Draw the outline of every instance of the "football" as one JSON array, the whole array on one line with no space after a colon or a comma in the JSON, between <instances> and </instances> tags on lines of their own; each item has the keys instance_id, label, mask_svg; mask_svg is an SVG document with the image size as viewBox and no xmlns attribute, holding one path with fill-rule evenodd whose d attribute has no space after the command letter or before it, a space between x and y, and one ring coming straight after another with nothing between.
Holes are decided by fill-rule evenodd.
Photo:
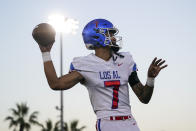
<instances>
[{"instance_id":1,"label":"football","mask_svg":"<svg viewBox=\"0 0 196 131\"><path fill-rule=\"evenodd\" d=\"M50 24L46 23L41 23L36 26L35 27L33 30L32 35L34 39L39 45L43 46L47 46L54 43L55 41L55 37L56 33L55 30Z\"/></svg>"}]
</instances>

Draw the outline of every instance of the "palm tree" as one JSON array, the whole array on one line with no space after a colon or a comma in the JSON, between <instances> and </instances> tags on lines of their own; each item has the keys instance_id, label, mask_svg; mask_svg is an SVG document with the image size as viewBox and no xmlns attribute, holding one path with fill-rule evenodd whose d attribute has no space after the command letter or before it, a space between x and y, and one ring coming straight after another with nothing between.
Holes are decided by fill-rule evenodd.
<instances>
[{"instance_id":1,"label":"palm tree","mask_svg":"<svg viewBox=\"0 0 196 131\"><path fill-rule=\"evenodd\" d=\"M10 109L12 114L11 116L7 116L5 119L6 121L10 121L9 126L9 128L13 127L14 129L14 131L16 131L17 128L19 128L19 131L25 131L23 130L29 131L31 127L31 124L34 124L39 125L39 121L38 123L37 118L38 113L39 112L35 111L33 113L32 112L28 118L29 110L29 108L26 103L24 103L18 104L17 102L16 107L17 107L16 109L12 108Z\"/></svg>"},{"instance_id":2,"label":"palm tree","mask_svg":"<svg viewBox=\"0 0 196 131\"><path fill-rule=\"evenodd\" d=\"M79 121L77 120L73 120L72 122L71 120L70 127L71 131L81 131L85 128L87 127L85 126L80 127L82 128L77 128Z\"/></svg>"},{"instance_id":3,"label":"palm tree","mask_svg":"<svg viewBox=\"0 0 196 131\"><path fill-rule=\"evenodd\" d=\"M42 129L41 131L61 131L60 125L60 121L57 121L54 126L53 123L49 118L45 123L45 127L44 125L41 125ZM64 123L64 131L68 131L68 128L67 123Z\"/></svg>"},{"instance_id":4,"label":"palm tree","mask_svg":"<svg viewBox=\"0 0 196 131\"><path fill-rule=\"evenodd\" d=\"M53 123L49 118L45 123L45 127L44 125L41 125L42 129L41 131L61 131L60 122L61 121L57 121L54 126ZM78 120L75 120L71 121L69 126L70 128L70 130L69 130L68 125L65 121L64 123L63 130L65 131L81 131L85 128L87 127L85 126L83 126L80 128L77 127L79 122Z\"/></svg>"},{"instance_id":5,"label":"palm tree","mask_svg":"<svg viewBox=\"0 0 196 131\"><path fill-rule=\"evenodd\" d=\"M52 121L50 119L46 121L46 126L45 128L42 124L42 130L40 131L52 131L53 125Z\"/></svg>"}]
</instances>

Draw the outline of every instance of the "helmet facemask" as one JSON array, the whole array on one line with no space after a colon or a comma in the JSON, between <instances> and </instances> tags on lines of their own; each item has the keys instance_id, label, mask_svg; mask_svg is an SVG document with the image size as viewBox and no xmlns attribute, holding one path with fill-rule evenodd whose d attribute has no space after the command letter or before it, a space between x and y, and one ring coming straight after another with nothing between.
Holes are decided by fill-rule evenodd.
<instances>
[{"instance_id":1,"label":"helmet facemask","mask_svg":"<svg viewBox=\"0 0 196 131\"><path fill-rule=\"evenodd\" d=\"M117 35L119 32L120 31L116 28L99 28L98 31L99 29L99 33L105 36L105 39L104 44L110 46L112 49L117 50L117 51L114 51L117 52L120 48L121 50L122 46L122 38L121 36L117 36Z\"/></svg>"}]
</instances>

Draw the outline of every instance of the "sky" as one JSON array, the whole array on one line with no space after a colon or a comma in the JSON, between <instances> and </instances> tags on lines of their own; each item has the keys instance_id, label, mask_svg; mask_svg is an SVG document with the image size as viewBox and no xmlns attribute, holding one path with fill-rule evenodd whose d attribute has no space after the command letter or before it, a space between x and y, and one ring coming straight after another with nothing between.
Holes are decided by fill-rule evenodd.
<instances>
[{"instance_id":1,"label":"sky","mask_svg":"<svg viewBox=\"0 0 196 131\"><path fill-rule=\"evenodd\" d=\"M0 131L8 131L8 122L4 122L4 118L9 115L9 108L15 108L16 103L26 102L30 109L30 113L34 111L39 111L39 115L38 120L43 123L48 119L55 121L59 120L59 111L55 110L55 106L59 106L60 92L51 90L48 85L44 74L42 58L38 46L32 37L32 31L35 26L40 23L47 22L49 14L58 13L62 14L68 18L73 18L79 21L79 28L76 35L63 34L63 59L64 75L68 72L70 63L75 56L84 56L93 52L87 50L83 42L81 33L85 25L90 21L97 18L103 18L111 21L120 31L119 35L123 36L123 47L122 51L129 51L132 55L138 66L138 75L142 83L145 84L149 65L154 57L162 58L166 60L168 67L161 71L159 75L155 80L155 89L151 100L148 105L140 103L133 92L130 87L130 100L132 109L132 113L138 124L141 131L196 131L196 104L194 100L196 99L196 87L195 83L196 73L196 7L196 1L192 0L123 0L119 1L109 0L101 0L97 1L91 0L84 0L80 1L76 0L34 0L30 1L20 0L15 1L7 0L0 0L0 40L1 44L0 51L0 81L1 85L0 98ZM95 130L96 117L92 109L87 90L84 86L78 84L69 90L64 91L64 119L67 123L75 119L79 119L79 127L85 125L88 127L83 131L91 131ZM55 43L51 51L52 59L58 75L60 75L59 46L59 34L57 34ZM33 126L32 131L41 129Z\"/></svg>"}]
</instances>

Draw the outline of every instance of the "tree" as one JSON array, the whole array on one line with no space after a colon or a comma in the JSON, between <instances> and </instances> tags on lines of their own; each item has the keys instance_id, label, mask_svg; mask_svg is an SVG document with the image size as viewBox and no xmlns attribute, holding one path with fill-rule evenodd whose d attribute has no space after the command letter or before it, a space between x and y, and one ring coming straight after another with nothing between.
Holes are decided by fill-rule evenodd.
<instances>
[{"instance_id":1,"label":"tree","mask_svg":"<svg viewBox=\"0 0 196 131\"><path fill-rule=\"evenodd\" d=\"M61 131L60 125L60 121L57 121L54 126L53 123L49 118L45 123L45 127L44 125L41 125L42 129L41 131ZM68 128L67 123L64 123L64 131L68 131Z\"/></svg>"},{"instance_id":2,"label":"tree","mask_svg":"<svg viewBox=\"0 0 196 131\"><path fill-rule=\"evenodd\" d=\"M87 127L85 126L83 126L80 128L77 127L79 122L78 120L73 120L72 122L71 120L70 127L71 131L81 131L85 128Z\"/></svg>"},{"instance_id":3,"label":"tree","mask_svg":"<svg viewBox=\"0 0 196 131\"><path fill-rule=\"evenodd\" d=\"M41 125L42 129L41 131L61 131L60 121L57 121L54 126L53 123L49 118L45 123L45 127L44 125ZM68 128L68 124L65 122L64 121L64 126L63 127L64 131L81 131L85 128L87 127L85 126L83 126L80 128L77 127L79 122L78 120L73 120L72 122L71 120L69 127L71 128Z\"/></svg>"},{"instance_id":4,"label":"tree","mask_svg":"<svg viewBox=\"0 0 196 131\"><path fill-rule=\"evenodd\" d=\"M28 116L29 112L29 108L26 103L17 104L19 103L16 104L16 109L12 108L9 110L11 111L11 115L6 117L5 120L5 121L9 121L10 122L9 124L9 128L14 128L14 131L16 131L18 127L19 129L19 131L25 131L23 130L29 131L31 127L31 124L38 125L40 125L38 121L37 122L37 117L38 113L39 112L35 111L29 115Z\"/></svg>"}]
</instances>

